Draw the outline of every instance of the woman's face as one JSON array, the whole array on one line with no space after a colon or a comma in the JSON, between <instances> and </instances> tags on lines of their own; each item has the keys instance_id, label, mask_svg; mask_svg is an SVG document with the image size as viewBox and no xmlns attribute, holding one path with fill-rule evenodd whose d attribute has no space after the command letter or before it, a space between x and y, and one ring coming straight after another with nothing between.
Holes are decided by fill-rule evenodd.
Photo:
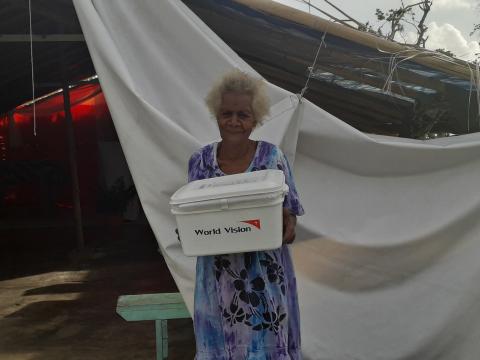
<instances>
[{"instance_id":1,"label":"woman's face","mask_svg":"<svg viewBox=\"0 0 480 360\"><path fill-rule=\"evenodd\" d=\"M220 133L223 140L238 142L247 141L256 124L251 105L252 101L252 97L248 94L234 93L225 93L222 98L222 102L217 117Z\"/></svg>"}]
</instances>

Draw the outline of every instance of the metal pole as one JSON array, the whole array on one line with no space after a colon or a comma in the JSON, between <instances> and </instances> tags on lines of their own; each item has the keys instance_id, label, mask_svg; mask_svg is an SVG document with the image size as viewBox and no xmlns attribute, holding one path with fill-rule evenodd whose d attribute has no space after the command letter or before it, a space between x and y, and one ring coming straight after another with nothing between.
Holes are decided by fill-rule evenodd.
<instances>
[{"instance_id":1,"label":"metal pole","mask_svg":"<svg viewBox=\"0 0 480 360\"><path fill-rule=\"evenodd\" d=\"M79 185L77 164L76 157L76 151L73 124L71 112L71 108L68 83L64 83L63 88L63 93L65 117L67 128L68 150L70 170L72 181L72 186L74 210L74 215L76 231L77 247L79 251L83 250L85 246L84 241L81 210Z\"/></svg>"}]
</instances>

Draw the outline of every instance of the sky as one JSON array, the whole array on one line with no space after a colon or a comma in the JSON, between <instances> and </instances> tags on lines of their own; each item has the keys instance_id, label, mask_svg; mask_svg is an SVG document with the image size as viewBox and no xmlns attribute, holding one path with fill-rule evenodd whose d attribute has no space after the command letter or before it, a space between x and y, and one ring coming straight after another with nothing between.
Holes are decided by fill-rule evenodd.
<instances>
[{"instance_id":1,"label":"sky","mask_svg":"<svg viewBox=\"0 0 480 360\"><path fill-rule=\"evenodd\" d=\"M459 58L466 60L473 60L480 56L480 32L470 36L475 23L480 23L480 0L433 0L432 8L427 18L427 23L429 27L426 48L434 50L441 48L451 51ZM376 19L375 11L378 7L386 12L389 8L400 8L401 0L328 0L332 3L357 20L364 23L368 22L376 28L382 24ZM302 0L273 0L306 11L324 17L314 9L304 4ZM316 6L332 15L344 18L323 0L310 0L311 4ZM416 38L413 31L407 29L406 40ZM404 0L404 4L413 4L419 0ZM417 17L421 13L417 10Z\"/></svg>"}]
</instances>

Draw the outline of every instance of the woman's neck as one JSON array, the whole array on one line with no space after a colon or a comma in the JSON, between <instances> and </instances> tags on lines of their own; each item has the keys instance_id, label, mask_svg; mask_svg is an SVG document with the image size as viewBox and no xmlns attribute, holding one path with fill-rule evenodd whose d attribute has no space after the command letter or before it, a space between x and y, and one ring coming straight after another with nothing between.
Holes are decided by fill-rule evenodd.
<instances>
[{"instance_id":1,"label":"woman's neck","mask_svg":"<svg viewBox=\"0 0 480 360\"><path fill-rule=\"evenodd\" d=\"M218 155L219 158L225 160L234 160L243 159L248 156L251 155L252 151L255 147L255 142L249 139L248 141L239 143L233 142L229 142L224 140L219 144Z\"/></svg>"}]
</instances>

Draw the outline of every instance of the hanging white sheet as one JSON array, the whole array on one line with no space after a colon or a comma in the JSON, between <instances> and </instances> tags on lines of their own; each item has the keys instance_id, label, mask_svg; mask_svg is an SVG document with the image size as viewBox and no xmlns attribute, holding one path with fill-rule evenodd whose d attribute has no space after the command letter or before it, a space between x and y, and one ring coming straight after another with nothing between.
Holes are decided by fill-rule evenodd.
<instances>
[{"instance_id":1,"label":"hanging white sheet","mask_svg":"<svg viewBox=\"0 0 480 360\"><path fill-rule=\"evenodd\" d=\"M423 359L454 359L477 360L480 353L480 227L478 219L480 212L480 135L476 134L426 142L368 135L361 133L307 101L298 104L296 96L269 83L268 90L273 106L271 119L254 135L281 145L292 161L295 156L295 177L306 212L299 224L300 239L292 246L299 287L302 322L303 352L306 359ZM194 279L194 260L183 255L174 233L175 224L168 205L169 196L185 182L188 157L199 147L218 138L218 131L205 106L203 100L212 83L218 76L235 67L251 73L256 73L225 44L183 4L176 0L74 0L77 13L145 212L172 274L188 305L192 308Z\"/></svg>"}]
</instances>

